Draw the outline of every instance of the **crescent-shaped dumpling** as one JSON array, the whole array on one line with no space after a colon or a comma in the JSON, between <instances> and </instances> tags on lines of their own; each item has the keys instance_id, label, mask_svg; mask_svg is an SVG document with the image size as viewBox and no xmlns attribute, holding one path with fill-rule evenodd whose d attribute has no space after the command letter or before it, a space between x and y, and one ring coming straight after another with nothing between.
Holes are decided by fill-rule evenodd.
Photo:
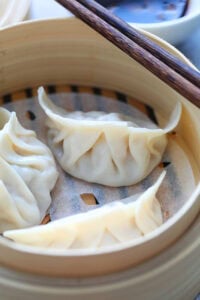
<instances>
[{"instance_id":1,"label":"crescent-shaped dumpling","mask_svg":"<svg viewBox=\"0 0 200 300\"><path fill-rule=\"evenodd\" d=\"M41 142L37 138L35 133L22 127L19 122L15 112L10 113L9 111L3 108L0 108L0 232L10 229L21 228L39 224L43 218L51 202L50 192L53 188L56 182L58 175L54 159L49 149Z\"/></svg>"},{"instance_id":2,"label":"crescent-shaped dumpling","mask_svg":"<svg viewBox=\"0 0 200 300\"><path fill-rule=\"evenodd\" d=\"M96 249L117 244L128 242L143 236L158 228L163 222L161 207L156 197L156 194L164 178L166 172L164 170L155 184L140 195L136 201L131 197L124 199L124 201L117 201L85 213L82 213L51 222L47 224L25 229L13 230L4 232L4 236L16 242L31 246L35 246L48 248L67 249Z\"/></svg>"},{"instance_id":3,"label":"crescent-shaped dumpling","mask_svg":"<svg viewBox=\"0 0 200 300\"><path fill-rule=\"evenodd\" d=\"M167 145L167 133L175 128L180 118L181 110L181 105L178 104L172 114L168 125L163 129L158 128L152 129L138 127L130 117L115 113L108 113L96 111L88 112L74 111L76 112L68 112L56 106L47 96L43 88L39 88L38 93L40 105L48 117L47 124L49 128L48 135L50 146L60 165L69 174L86 181L115 187L132 185L144 179L160 162L163 154Z\"/></svg>"}]
</instances>

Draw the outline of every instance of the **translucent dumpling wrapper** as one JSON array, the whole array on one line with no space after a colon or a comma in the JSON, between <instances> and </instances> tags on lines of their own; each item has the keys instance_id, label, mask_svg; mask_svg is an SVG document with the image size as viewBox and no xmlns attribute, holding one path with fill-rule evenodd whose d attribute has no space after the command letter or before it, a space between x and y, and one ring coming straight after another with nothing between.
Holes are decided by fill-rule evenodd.
<instances>
[{"instance_id":1,"label":"translucent dumpling wrapper","mask_svg":"<svg viewBox=\"0 0 200 300\"><path fill-rule=\"evenodd\" d=\"M39 224L45 215L48 208L51 202L51 197L50 192L53 188L56 182L58 175L54 159L48 147L38 140L35 133L22 127L18 120L15 112L10 113L9 111L3 108L0 108L0 232L10 229L29 227L30 226Z\"/></svg>"},{"instance_id":2,"label":"translucent dumpling wrapper","mask_svg":"<svg viewBox=\"0 0 200 300\"><path fill-rule=\"evenodd\" d=\"M173 130L177 125L179 121L181 113L181 105L177 104L172 114L167 126L163 129L157 128L151 129L138 127L131 118L117 113L107 113L98 111L86 112L77 111L69 112L57 107L47 96L42 86L38 91L39 102L45 113L48 117L47 121L48 131L48 138L49 144L59 163L66 172L73 176L86 181L115 187L132 185L144 179L160 162L167 145L167 133Z\"/></svg>"},{"instance_id":3,"label":"translucent dumpling wrapper","mask_svg":"<svg viewBox=\"0 0 200 300\"><path fill-rule=\"evenodd\" d=\"M4 232L4 236L14 241L25 245L49 248L64 249L96 249L104 247L111 246L122 243L128 242L141 237L151 232L161 226L163 222L161 207L159 202L156 197L156 194L164 178L166 172L163 171L156 183L144 192L135 200L134 196L124 199L124 201L116 201L93 210L63 218L59 220L53 221L47 224L25 229L13 230Z\"/></svg>"}]
</instances>

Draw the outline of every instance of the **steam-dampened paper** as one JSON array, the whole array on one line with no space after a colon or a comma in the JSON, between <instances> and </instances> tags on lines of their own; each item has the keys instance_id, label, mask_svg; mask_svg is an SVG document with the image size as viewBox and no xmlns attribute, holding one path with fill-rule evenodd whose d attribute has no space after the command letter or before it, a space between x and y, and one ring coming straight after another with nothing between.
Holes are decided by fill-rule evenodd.
<instances>
[{"instance_id":1,"label":"steam-dampened paper","mask_svg":"<svg viewBox=\"0 0 200 300\"><path fill-rule=\"evenodd\" d=\"M79 195L87 193L94 195L100 206L109 202L126 198L131 195L135 195L135 198L146 189L154 183L164 168L168 172L158 192L158 198L162 207L164 219L167 219L180 209L192 194L195 188L195 180L192 168L190 162L189 151L185 151L186 147L178 134L169 134L169 139L167 149L163 157L162 162L147 178L138 184L127 187L116 188L106 187L101 185L89 183L75 178L62 171L59 165L57 165L60 175L55 188L52 194L53 201L49 209L52 221L65 216L96 208L99 205L86 205ZM98 95L69 93L50 94L50 96L56 104L70 111L76 110L89 111L98 110L108 112L119 112L125 114L134 118L135 122L142 127L155 128L156 126L146 115L137 109L127 104ZM10 110L15 110L20 120L25 127L35 130L38 136L43 142L47 143L47 129L44 122L46 118L39 105L36 97L14 102L4 105ZM29 119L27 112L31 113L34 117ZM104 157L99 157L100 164Z\"/></svg>"}]
</instances>

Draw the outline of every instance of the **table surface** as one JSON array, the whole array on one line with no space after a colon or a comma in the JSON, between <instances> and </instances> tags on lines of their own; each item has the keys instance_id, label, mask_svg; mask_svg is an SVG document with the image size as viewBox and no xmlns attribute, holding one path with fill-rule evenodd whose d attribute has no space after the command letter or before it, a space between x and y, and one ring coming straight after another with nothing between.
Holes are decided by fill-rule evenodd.
<instances>
[{"instance_id":1,"label":"table surface","mask_svg":"<svg viewBox=\"0 0 200 300\"><path fill-rule=\"evenodd\" d=\"M199 28L194 32L192 36L189 37L187 41L185 41L181 44L176 47L183 53L184 53L186 57L188 57L200 70L200 25Z\"/></svg>"},{"instance_id":2,"label":"table surface","mask_svg":"<svg viewBox=\"0 0 200 300\"><path fill-rule=\"evenodd\" d=\"M71 14L53 0L31 0L31 4L30 9L28 16L28 19L40 19L58 17L63 17L70 16ZM184 53L186 57L188 57L200 70L200 25L199 28L189 37L187 41L185 41L181 44L176 46L180 51Z\"/></svg>"}]
</instances>

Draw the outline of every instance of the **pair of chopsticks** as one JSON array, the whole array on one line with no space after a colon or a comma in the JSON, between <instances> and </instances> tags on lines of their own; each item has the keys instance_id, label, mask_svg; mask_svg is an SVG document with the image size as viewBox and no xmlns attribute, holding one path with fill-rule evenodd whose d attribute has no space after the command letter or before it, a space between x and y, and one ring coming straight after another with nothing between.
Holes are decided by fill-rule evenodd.
<instances>
[{"instance_id":1,"label":"pair of chopsticks","mask_svg":"<svg viewBox=\"0 0 200 300\"><path fill-rule=\"evenodd\" d=\"M155 43L139 31L135 29L119 18L110 12L105 8L93 0L55 0L75 15L75 16L79 18L127 54L134 59L180 94L192 102L196 106L200 107L200 73L194 69L187 65Z\"/></svg>"}]
</instances>

